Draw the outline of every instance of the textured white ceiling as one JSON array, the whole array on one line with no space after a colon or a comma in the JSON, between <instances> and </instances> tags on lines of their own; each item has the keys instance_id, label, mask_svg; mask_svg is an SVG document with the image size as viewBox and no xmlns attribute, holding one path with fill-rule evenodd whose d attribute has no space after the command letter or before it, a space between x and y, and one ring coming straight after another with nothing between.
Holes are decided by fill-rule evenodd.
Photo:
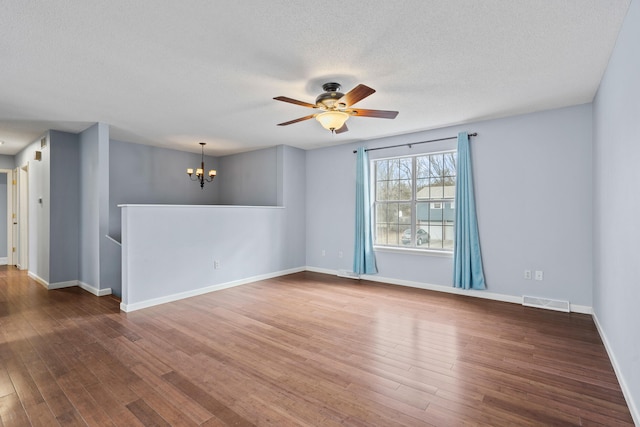
<instances>
[{"instance_id":1,"label":"textured white ceiling","mask_svg":"<svg viewBox=\"0 0 640 427\"><path fill-rule=\"evenodd\" d=\"M207 155L221 155L280 144L313 148L588 102L594 98L630 0L537 0L533 1L493 0L318 1L160 0L69 0L45 1L3 0L0 16L0 139L5 141L0 154L14 154L49 128L77 132L98 121L111 124L111 138L197 152L199 140L207 142ZM280 95L313 103L325 81L339 81L345 92L361 82L378 91L356 105L362 108L396 110L401 112L395 120L354 117L348 121L349 132L333 136L313 119L281 128L278 123L311 114L313 110L271 99Z\"/></svg>"}]
</instances>

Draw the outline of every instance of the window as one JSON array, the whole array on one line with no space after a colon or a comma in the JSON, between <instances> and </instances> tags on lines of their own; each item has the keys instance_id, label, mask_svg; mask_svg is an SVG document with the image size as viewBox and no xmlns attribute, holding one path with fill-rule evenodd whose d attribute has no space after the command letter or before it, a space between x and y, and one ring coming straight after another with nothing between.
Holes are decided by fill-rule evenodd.
<instances>
[{"instance_id":1,"label":"window","mask_svg":"<svg viewBox=\"0 0 640 427\"><path fill-rule=\"evenodd\" d=\"M375 183L374 220L376 225L374 238L376 246L395 247L402 247L448 251L453 251L453 235L457 153L453 151L405 157L373 160Z\"/></svg>"}]
</instances>

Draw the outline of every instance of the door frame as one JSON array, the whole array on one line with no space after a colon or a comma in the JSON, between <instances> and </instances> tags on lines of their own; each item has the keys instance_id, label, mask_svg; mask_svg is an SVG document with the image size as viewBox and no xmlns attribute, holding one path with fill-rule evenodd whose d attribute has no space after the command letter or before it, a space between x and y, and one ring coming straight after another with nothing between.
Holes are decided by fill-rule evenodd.
<instances>
[{"instance_id":1,"label":"door frame","mask_svg":"<svg viewBox=\"0 0 640 427\"><path fill-rule=\"evenodd\" d=\"M28 249L29 217L28 213L29 207L29 187L28 183L29 177L29 161L24 165L16 168L16 197L16 215L18 223L17 242L15 242L16 250L14 260L14 265L21 270L27 270L29 261L28 258Z\"/></svg>"}]
</instances>

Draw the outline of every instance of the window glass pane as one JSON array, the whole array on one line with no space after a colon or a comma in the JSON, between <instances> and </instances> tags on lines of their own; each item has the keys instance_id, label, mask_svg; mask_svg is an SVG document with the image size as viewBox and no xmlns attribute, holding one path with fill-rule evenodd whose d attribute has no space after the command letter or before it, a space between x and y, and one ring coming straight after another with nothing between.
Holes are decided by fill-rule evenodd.
<instances>
[{"instance_id":1,"label":"window glass pane","mask_svg":"<svg viewBox=\"0 0 640 427\"><path fill-rule=\"evenodd\" d=\"M397 223L398 221L398 204L396 203L392 203L388 204L388 222L391 223Z\"/></svg>"},{"instance_id":2,"label":"window glass pane","mask_svg":"<svg viewBox=\"0 0 640 427\"><path fill-rule=\"evenodd\" d=\"M376 204L376 223L385 223L389 222L389 218L387 210L387 205L386 203Z\"/></svg>"},{"instance_id":3,"label":"window glass pane","mask_svg":"<svg viewBox=\"0 0 640 427\"><path fill-rule=\"evenodd\" d=\"M398 214L399 216L398 220L399 224L406 224L411 225L411 204L409 203L402 203L400 204L399 205L399 210Z\"/></svg>"},{"instance_id":4,"label":"window glass pane","mask_svg":"<svg viewBox=\"0 0 640 427\"><path fill-rule=\"evenodd\" d=\"M443 176L444 162L442 153L437 155L432 155L429 157L430 161L430 177L442 177Z\"/></svg>"},{"instance_id":5,"label":"window glass pane","mask_svg":"<svg viewBox=\"0 0 640 427\"><path fill-rule=\"evenodd\" d=\"M398 183L398 200L411 200L412 198L412 185L411 180L400 180Z\"/></svg>"},{"instance_id":6,"label":"window glass pane","mask_svg":"<svg viewBox=\"0 0 640 427\"><path fill-rule=\"evenodd\" d=\"M444 153L444 172L443 176L455 176L456 174L456 153Z\"/></svg>"},{"instance_id":7,"label":"window glass pane","mask_svg":"<svg viewBox=\"0 0 640 427\"><path fill-rule=\"evenodd\" d=\"M402 231L399 231L399 226L396 224L389 224L388 233L388 244L397 245L399 245L400 241L400 237L399 233Z\"/></svg>"},{"instance_id":8,"label":"window glass pane","mask_svg":"<svg viewBox=\"0 0 640 427\"><path fill-rule=\"evenodd\" d=\"M388 200L388 182L386 181L380 181L376 182L376 200L381 201L382 201Z\"/></svg>"},{"instance_id":9,"label":"window glass pane","mask_svg":"<svg viewBox=\"0 0 640 427\"><path fill-rule=\"evenodd\" d=\"M389 178L389 168L388 161L386 160L379 160L381 161L376 161L376 179L377 181L388 180Z\"/></svg>"},{"instance_id":10,"label":"window glass pane","mask_svg":"<svg viewBox=\"0 0 640 427\"><path fill-rule=\"evenodd\" d=\"M442 213L444 221L452 223L455 219L455 211L452 206L453 206L453 202L444 202L443 205Z\"/></svg>"},{"instance_id":11,"label":"window glass pane","mask_svg":"<svg viewBox=\"0 0 640 427\"><path fill-rule=\"evenodd\" d=\"M388 225L385 223L380 223L376 224L376 229L375 242L376 244L385 245L388 243L387 235Z\"/></svg>"},{"instance_id":12,"label":"window glass pane","mask_svg":"<svg viewBox=\"0 0 640 427\"><path fill-rule=\"evenodd\" d=\"M427 199L430 197L429 194L429 179L422 178L422 179L418 178L420 179L417 179L417 187L416 189L417 193L416 197L418 200L423 199Z\"/></svg>"},{"instance_id":13,"label":"window glass pane","mask_svg":"<svg viewBox=\"0 0 640 427\"><path fill-rule=\"evenodd\" d=\"M445 225L444 227L444 231L443 248L452 250L454 245L454 229L453 225Z\"/></svg>"},{"instance_id":14,"label":"window glass pane","mask_svg":"<svg viewBox=\"0 0 640 427\"><path fill-rule=\"evenodd\" d=\"M430 204L430 212L429 217L430 221L442 221L443 219L443 214L442 203L438 203L434 202Z\"/></svg>"},{"instance_id":15,"label":"window glass pane","mask_svg":"<svg viewBox=\"0 0 640 427\"><path fill-rule=\"evenodd\" d=\"M424 225L428 225L429 217L429 203L416 203L416 217L417 225L419 226Z\"/></svg>"},{"instance_id":16,"label":"window glass pane","mask_svg":"<svg viewBox=\"0 0 640 427\"><path fill-rule=\"evenodd\" d=\"M399 200L399 181L395 180L393 180L388 182L388 189L387 200L394 201Z\"/></svg>"},{"instance_id":17,"label":"window glass pane","mask_svg":"<svg viewBox=\"0 0 640 427\"><path fill-rule=\"evenodd\" d=\"M375 166L376 186L375 220L376 224L375 243L379 245L411 247L421 249L431 248L436 249L453 250L453 226L455 219L455 194L457 154L453 152L428 155L412 156L374 161Z\"/></svg>"},{"instance_id":18,"label":"window glass pane","mask_svg":"<svg viewBox=\"0 0 640 427\"><path fill-rule=\"evenodd\" d=\"M452 199L456 198L455 197L455 190L456 180L454 176L444 177L444 183L443 181L444 187L443 198Z\"/></svg>"},{"instance_id":19,"label":"window glass pane","mask_svg":"<svg viewBox=\"0 0 640 427\"><path fill-rule=\"evenodd\" d=\"M431 178L429 184L430 189L429 196L430 199L442 199L444 194L443 187L443 183L442 178Z\"/></svg>"},{"instance_id":20,"label":"window glass pane","mask_svg":"<svg viewBox=\"0 0 640 427\"><path fill-rule=\"evenodd\" d=\"M405 180L411 180L412 178L412 158L401 158L403 159L399 159L399 178Z\"/></svg>"},{"instance_id":21,"label":"window glass pane","mask_svg":"<svg viewBox=\"0 0 640 427\"><path fill-rule=\"evenodd\" d=\"M428 229L430 237L429 247L439 249L443 247L442 243L443 241L443 225L442 221L438 221L430 220Z\"/></svg>"},{"instance_id":22,"label":"window glass pane","mask_svg":"<svg viewBox=\"0 0 640 427\"><path fill-rule=\"evenodd\" d=\"M429 176L429 156L420 156L416 158L416 169L417 167L416 176L418 178L425 178Z\"/></svg>"},{"instance_id":23,"label":"window glass pane","mask_svg":"<svg viewBox=\"0 0 640 427\"><path fill-rule=\"evenodd\" d=\"M394 160L389 160L390 173L389 174L389 179L399 179L400 177L399 164L399 159L392 159Z\"/></svg>"}]
</instances>

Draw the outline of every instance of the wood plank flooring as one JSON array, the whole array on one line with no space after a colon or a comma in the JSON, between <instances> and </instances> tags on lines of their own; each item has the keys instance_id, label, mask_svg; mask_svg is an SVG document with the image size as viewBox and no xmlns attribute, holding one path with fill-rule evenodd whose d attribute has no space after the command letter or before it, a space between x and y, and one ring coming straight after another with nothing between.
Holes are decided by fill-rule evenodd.
<instances>
[{"instance_id":1,"label":"wood plank flooring","mask_svg":"<svg viewBox=\"0 0 640 427\"><path fill-rule=\"evenodd\" d=\"M306 272L250 284L131 313L120 313L118 300L108 297L98 298L76 287L49 292L10 266L0 268L0 427L11 426L369 426L508 426L545 425L619 426L634 424L591 316L547 311L516 305L342 278Z\"/></svg>"}]
</instances>

